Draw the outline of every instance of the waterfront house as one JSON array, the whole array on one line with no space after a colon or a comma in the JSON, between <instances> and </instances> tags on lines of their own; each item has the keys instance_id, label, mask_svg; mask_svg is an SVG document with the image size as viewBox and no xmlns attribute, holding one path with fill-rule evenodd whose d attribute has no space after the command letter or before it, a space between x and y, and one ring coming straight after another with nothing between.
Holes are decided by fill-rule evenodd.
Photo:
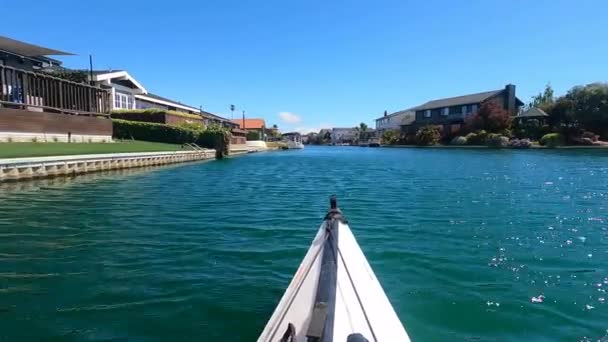
<instances>
[{"instance_id":1,"label":"waterfront house","mask_svg":"<svg viewBox=\"0 0 608 342\"><path fill-rule=\"evenodd\" d=\"M335 145L346 144L354 144L358 142L359 136L359 131L355 128L333 128L331 131L331 143Z\"/></svg>"},{"instance_id":2,"label":"waterfront house","mask_svg":"<svg viewBox=\"0 0 608 342\"><path fill-rule=\"evenodd\" d=\"M459 131L468 117L476 113L480 106L485 102L492 101L498 104L508 112L514 116L519 112L519 108L523 106L523 102L515 96L516 85L508 84L502 89L460 96L429 101L419 106L415 107L415 121L409 125L403 125L402 130L406 133L414 133L421 127L428 125L436 125L441 127L443 134L453 134Z\"/></svg>"},{"instance_id":3,"label":"waterfront house","mask_svg":"<svg viewBox=\"0 0 608 342\"><path fill-rule=\"evenodd\" d=\"M410 108L403 110L399 111L389 114L385 111L384 116L376 119L376 130L378 135L381 136L384 131L391 130L397 131L401 129L402 126L408 126L412 124L415 120L415 108Z\"/></svg>"},{"instance_id":4,"label":"waterfront house","mask_svg":"<svg viewBox=\"0 0 608 342\"><path fill-rule=\"evenodd\" d=\"M94 83L108 90L111 94L111 104L112 110L157 109L177 112L199 116L202 124L206 125L215 124L232 129L239 127L229 120L195 107L158 95L151 93L139 82L125 70L98 70L93 72L93 79Z\"/></svg>"},{"instance_id":5,"label":"waterfront house","mask_svg":"<svg viewBox=\"0 0 608 342\"><path fill-rule=\"evenodd\" d=\"M112 136L112 123L110 119L110 101L109 92L97 86L75 82L52 76L44 71L61 68L61 62L50 57L57 55L72 55L65 52L28 43L0 36L0 141L56 141L87 142L110 141Z\"/></svg>"},{"instance_id":6,"label":"waterfront house","mask_svg":"<svg viewBox=\"0 0 608 342\"><path fill-rule=\"evenodd\" d=\"M239 125L239 128L248 132L247 137L248 135L248 140L265 140L266 134L266 127L265 120L260 118L251 118L247 119L233 119L232 123Z\"/></svg>"}]
</instances>

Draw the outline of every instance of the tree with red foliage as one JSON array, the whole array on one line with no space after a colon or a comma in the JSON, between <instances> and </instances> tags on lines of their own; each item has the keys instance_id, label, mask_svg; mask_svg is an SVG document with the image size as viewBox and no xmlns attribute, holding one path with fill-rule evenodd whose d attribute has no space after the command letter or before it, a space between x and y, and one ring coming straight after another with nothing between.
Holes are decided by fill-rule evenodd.
<instances>
[{"instance_id":1,"label":"tree with red foliage","mask_svg":"<svg viewBox=\"0 0 608 342\"><path fill-rule=\"evenodd\" d=\"M469 131L482 130L489 132L498 133L510 128L512 120L511 116L504 108L494 101L487 101L482 104L476 114L466 119L466 126Z\"/></svg>"}]
</instances>

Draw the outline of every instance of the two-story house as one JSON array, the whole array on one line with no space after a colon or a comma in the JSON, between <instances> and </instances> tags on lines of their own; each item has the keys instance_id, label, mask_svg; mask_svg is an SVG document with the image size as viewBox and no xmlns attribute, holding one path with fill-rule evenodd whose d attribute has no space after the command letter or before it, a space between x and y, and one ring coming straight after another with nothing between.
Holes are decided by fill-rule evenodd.
<instances>
[{"instance_id":1,"label":"two-story house","mask_svg":"<svg viewBox=\"0 0 608 342\"><path fill-rule=\"evenodd\" d=\"M415 120L413 125L403 127L404 132L413 133L421 127L429 124L441 126L444 134L455 133L464 125L466 118L476 113L482 104L488 101L494 101L502 107L513 116L517 115L519 109L524 103L516 97L515 92L516 88L515 85L509 84L503 89L449 98L434 100L425 103L415 108Z\"/></svg>"}]
</instances>

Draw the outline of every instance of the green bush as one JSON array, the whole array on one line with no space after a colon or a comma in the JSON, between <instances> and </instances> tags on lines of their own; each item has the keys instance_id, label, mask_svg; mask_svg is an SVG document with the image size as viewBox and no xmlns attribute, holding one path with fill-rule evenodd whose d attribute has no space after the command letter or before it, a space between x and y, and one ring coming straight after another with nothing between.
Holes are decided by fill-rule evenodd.
<instances>
[{"instance_id":1,"label":"green bush","mask_svg":"<svg viewBox=\"0 0 608 342\"><path fill-rule=\"evenodd\" d=\"M438 127L433 125L428 125L419 129L416 134L416 144L421 146L436 145L440 141L441 137L440 131Z\"/></svg>"},{"instance_id":2,"label":"green bush","mask_svg":"<svg viewBox=\"0 0 608 342\"><path fill-rule=\"evenodd\" d=\"M260 140L260 136L259 132L255 131L248 131L246 136L246 140L249 141L255 141Z\"/></svg>"},{"instance_id":3,"label":"green bush","mask_svg":"<svg viewBox=\"0 0 608 342\"><path fill-rule=\"evenodd\" d=\"M467 139L466 137L458 136L452 139L450 143L452 145L466 145L467 143Z\"/></svg>"},{"instance_id":4,"label":"green bush","mask_svg":"<svg viewBox=\"0 0 608 342\"><path fill-rule=\"evenodd\" d=\"M113 135L115 139L130 139L177 144L194 143L202 147L216 149L219 158L228 153L231 134L226 129L213 126L203 130L195 130L174 126L162 124L131 121L117 119L113 119Z\"/></svg>"},{"instance_id":5,"label":"green bush","mask_svg":"<svg viewBox=\"0 0 608 342\"><path fill-rule=\"evenodd\" d=\"M169 115L178 116L186 119L197 120L202 120L201 116L194 114L184 113L180 112L153 108L143 109L127 110L123 109L117 110L112 111L111 116L113 118L125 120L145 122L158 123L165 123L165 115Z\"/></svg>"},{"instance_id":6,"label":"green bush","mask_svg":"<svg viewBox=\"0 0 608 342\"><path fill-rule=\"evenodd\" d=\"M539 144L545 146L550 147L554 147L559 146L564 144L564 138L562 134L558 133L550 133L545 135L540 139Z\"/></svg>"},{"instance_id":7,"label":"green bush","mask_svg":"<svg viewBox=\"0 0 608 342\"><path fill-rule=\"evenodd\" d=\"M488 135L486 142L487 145L491 147L499 148L506 147L509 145L509 138L506 137L500 134L497 134L493 133Z\"/></svg>"},{"instance_id":8,"label":"green bush","mask_svg":"<svg viewBox=\"0 0 608 342\"><path fill-rule=\"evenodd\" d=\"M480 130L474 133L470 133L466 136L467 142L470 145L485 145L487 138L487 134L485 130Z\"/></svg>"},{"instance_id":9,"label":"green bush","mask_svg":"<svg viewBox=\"0 0 608 342\"><path fill-rule=\"evenodd\" d=\"M381 143L387 145L392 145L396 143L397 143L399 138L397 133L393 130L387 130L382 133L381 138Z\"/></svg>"},{"instance_id":10,"label":"green bush","mask_svg":"<svg viewBox=\"0 0 608 342\"><path fill-rule=\"evenodd\" d=\"M197 132L192 130L182 128L163 124L122 120L118 119L113 119L113 136L117 139L131 139L147 141L160 142L178 144L191 143L197 141Z\"/></svg>"}]
</instances>

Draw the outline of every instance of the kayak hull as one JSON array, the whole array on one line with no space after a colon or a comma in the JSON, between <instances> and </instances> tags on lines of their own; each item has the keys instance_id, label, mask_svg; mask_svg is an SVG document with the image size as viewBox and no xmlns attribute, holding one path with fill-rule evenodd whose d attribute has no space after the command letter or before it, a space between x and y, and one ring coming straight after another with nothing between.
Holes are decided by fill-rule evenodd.
<instances>
[{"instance_id":1,"label":"kayak hull","mask_svg":"<svg viewBox=\"0 0 608 342\"><path fill-rule=\"evenodd\" d=\"M297 342L318 341L345 341L354 334L359 334L369 341L410 341L409 337L362 251L347 223L342 220L334 220L330 219L323 222L296 273L259 338L257 342L272 342L293 341ZM308 339L315 336L319 339Z\"/></svg>"}]
</instances>

